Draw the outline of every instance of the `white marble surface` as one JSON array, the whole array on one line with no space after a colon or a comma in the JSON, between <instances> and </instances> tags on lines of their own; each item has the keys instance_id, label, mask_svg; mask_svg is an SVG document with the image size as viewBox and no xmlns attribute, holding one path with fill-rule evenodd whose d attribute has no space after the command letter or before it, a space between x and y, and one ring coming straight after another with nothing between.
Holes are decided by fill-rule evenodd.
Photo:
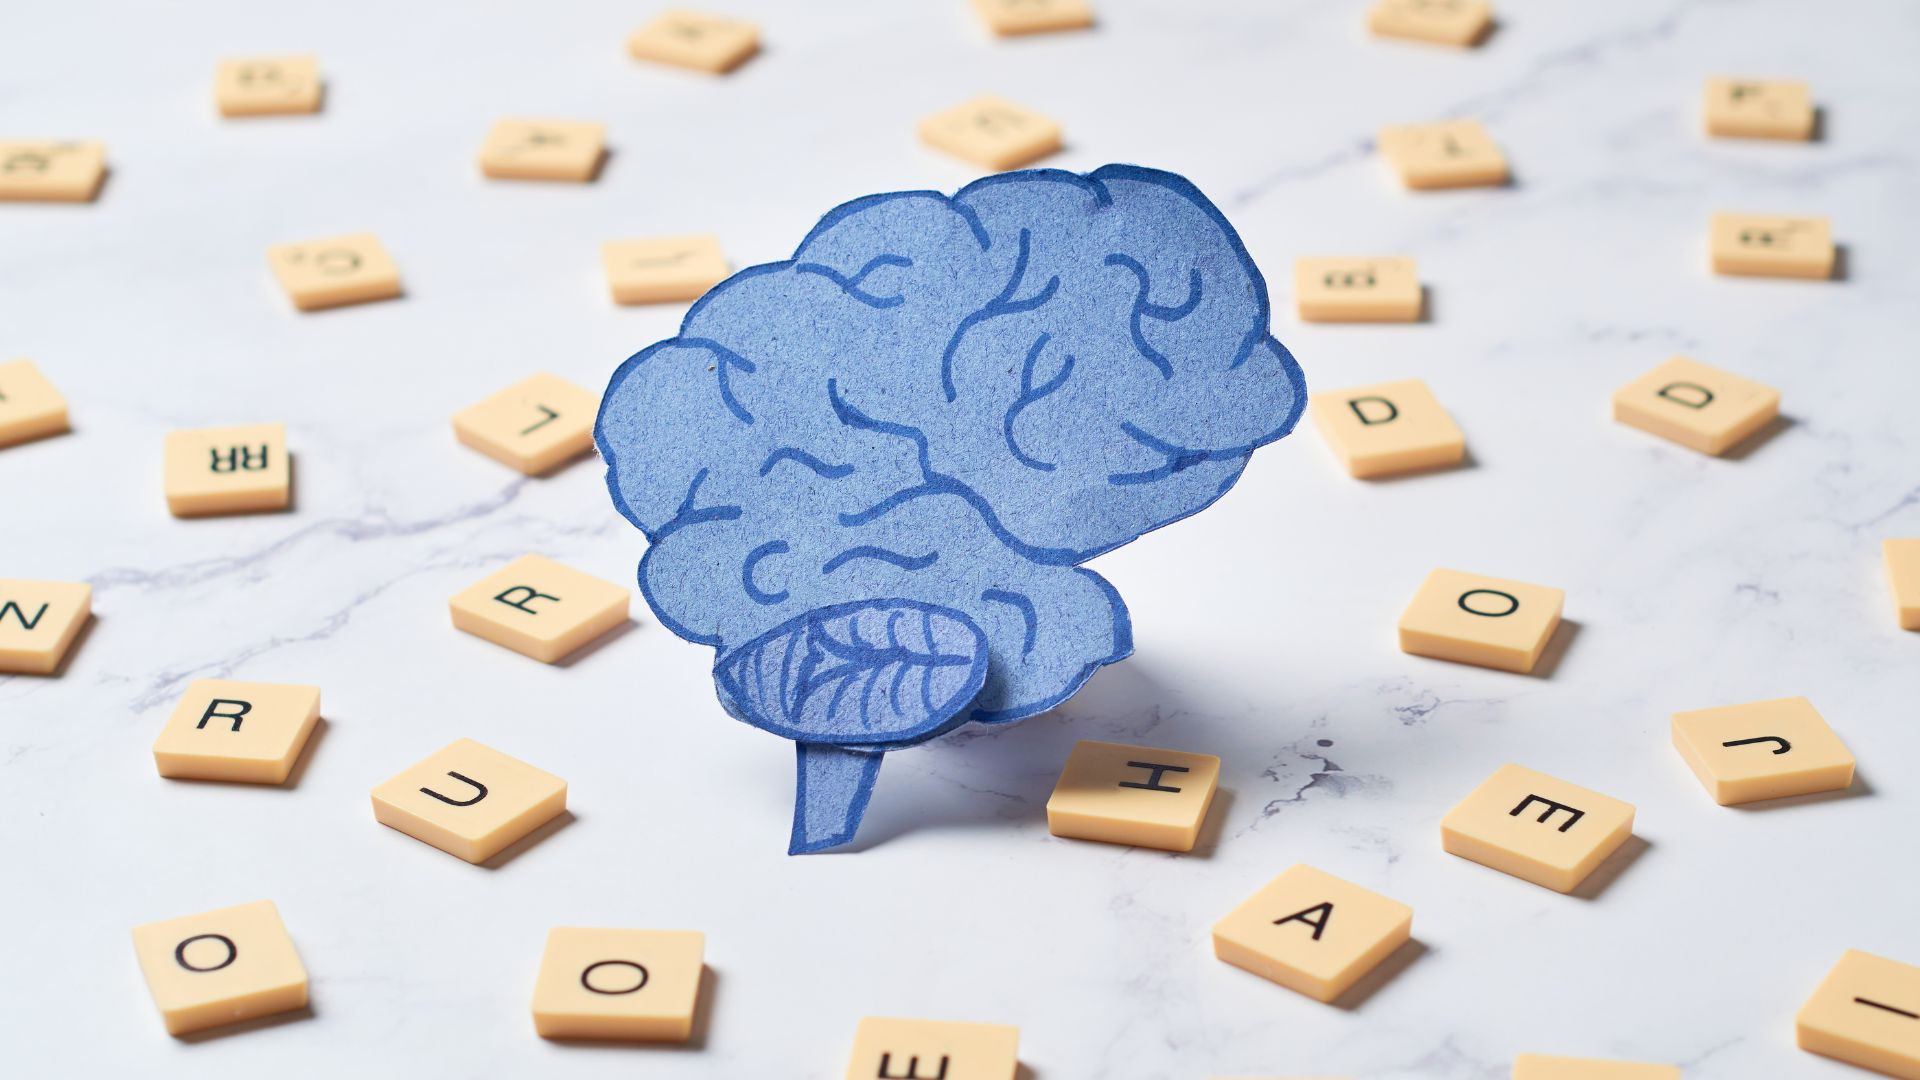
<instances>
[{"instance_id":1,"label":"white marble surface","mask_svg":"<svg viewBox=\"0 0 1920 1080\"><path fill-rule=\"evenodd\" d=\"M113 175L95 206L0 206L0 354L32 356L72 401L74 434L0 453L0 573L93 582L98 619L62 678L0 678L0 1071L10 1076L839 1077L856 1019L874 1013L1019 1023L1029 1080L1149 1080L1249 1074L1493 1080L1522 1050L1686 1063L1690 1080L1853 1076L1792 1048L1791 1014L1846 947L1920 962L1914 827L1920 823L1920 636L1896 630L1878 559L1882 536L1920 534L1920 441L1914 423L1920 15L1908 0L1849 3L1504 0L1496 36L1470 53L1368 40L1359 2L1101 3L1099 31L1010 43L988 41L959 2L727 2L765 21L766 54L723 81L640 67L621 47L650 4L107 4L91 0L20 8L0 36L0 130L107 140ZM1276 286L1277 331L1321 388L1423 376L1467 431L1472 467L1388 484L1348 480L1310 428L1263 452L1222 504L1097 562L1132 605L1139 651L1050 716L892 756L856 854L787 858L791 747L722 716L709 690L708 655L650 618L570 666L548 668L449 629L447 596L529 549L626 581L643 542L610 508L594 463L526 482L452 440L450 412L539 367L599 386L621 358L672 331L679 308L615 309L606 298L595 249L612 236L715 229L740 265L783 257L822 210L866 191L963 184L969 170L914 144L917 117L986 89L1062 118L1071 168L1128 160L1185 171L1227 211ZM701 1037L676 1049L558 1046L535 1038L526 1010L544 932L557 924L702 928L716 977ZM1209 924L1293 861L1307 861L1412 904L1419 943L1352 1008L1319 1006L1212 959ZM187 1042L163 1034L128 947L132 924L260 898L276 899L314 979L311 1015ZM1556 895L1442 853L1437 819L1480 778L1513 759L1635 802L1643 846L1589 899ZM566 776L575 819L495 869L472 868L373 822L372 784L463 734ZM1201 850L1183 857L1050 838L1041 808L1066 749L1087 736L1219 752L1226 787ZM1666 740L1674 709L1809 694L1860 758L1851 795L1746 811L1713 806ZM319 683L327 724L294 784L278 789L161 781L147 747L184 683L201 675ZM1440 564L1563 586L1572 623L1542 676L1515 676L1401 656L1392 623L1423 574ZM1744 456L1714 461L1608 421L1609 391L1677 350L1782 387L1789 424ZM178 522L161 501L158 448L167 428L283 419L297 459L297 508L279 515ZM1332 251L1412 253L1433 291L1432 322L1393 328L1301 327L1284 288L1294 255ZM1702 238L1715 208L1829 213L1846 251L1845 281L1800 283L1710 278ZM291 312L264 268L266 245L363 229L379 232L404 271L406 299L306 317ZM1409 195L1391 182L1370 141L1378 123L1479 116L1510 152L1518 182L1505 190ZM471 162L489 122L506 113L604 118L616 153L594 186L485 183ZM1708 142L1697 130L1702 79L1719 72L1807 77L1827 115L1815 144ZM227 53L314 50L330 82L321 117L220 123L209 105L212 64Z\"/></svg>"}]
</instances>

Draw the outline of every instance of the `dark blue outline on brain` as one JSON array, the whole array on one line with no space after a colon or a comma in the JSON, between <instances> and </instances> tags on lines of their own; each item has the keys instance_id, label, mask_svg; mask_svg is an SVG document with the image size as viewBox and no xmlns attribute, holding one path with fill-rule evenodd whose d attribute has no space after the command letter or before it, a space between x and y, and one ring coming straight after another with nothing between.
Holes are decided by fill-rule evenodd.
<instances>
[{"instance_id":1,"label":"dark blue outline on brain","mask_svg":"<svg viewBox=\"0 0 1920 1080\"><path fill-rule=\"evenodd\" d=\"M798 783L790 852L843 845L859 827L884 752L931 739L966 722L1013 722L1055 706L1132 648L1129 613L1114 587L1080 563L1209 506L1236 481L1254 449L1291 431L1307 400L1300 367L1270 332L1265 283L1226 218L1185 178L1141 167L1112 164L1087 175L1043 169L985 177L954 194L897 191L850 201L826 215L787 261L750 267L717 286L689 309L678 336L633 355L613 375L595 427L614 503L651 541L638 569L641 591L660 621L680 637L716 648L715 691L728 714L796 742Z\"/></svg>"}]
</instances>

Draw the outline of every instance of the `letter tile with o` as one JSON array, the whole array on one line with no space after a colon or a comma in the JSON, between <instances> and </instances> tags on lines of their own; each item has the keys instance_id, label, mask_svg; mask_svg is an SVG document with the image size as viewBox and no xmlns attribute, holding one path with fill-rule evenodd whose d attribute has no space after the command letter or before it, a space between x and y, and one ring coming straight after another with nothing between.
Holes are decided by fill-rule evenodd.
<instances>
[{"instance_id":1,"label":"letter tile with o","mask_svg":"<svg viewBox=\"0 0 1920 1080\"><path fill-rule=\"evenodd\" d=\"M567 788L566 781L472 740L459 739L372 790L375 820L471 863L482 863L565 811Z\"/></svg>"},{"instance_id":2,"label":"letter tile with o","mask_svg":"<svg viewBox=\"0 0 1920 1080\"><path fill-rule=\"evenodd\" d=\"M1441 824L1443 850L1557 892L1570 893L1631 836L1635 809L1630 804L1516 764L1506 764L1446 814Z\"/></svg>"},{"instance_id":3,"label":"letter tile with o","mask_svg":"<svg viewBox=\"0 0 1920 1080\"><path fill-rule=\"evenodd\" d=\"M1400 649L1410 654L1521 673L1531 673L1560 621L1565 592L1559 589L1438 568L1429 574L1398 622Z\"/></svg>"},{"instance_id":4,"label":"letter tile with o","mask_svg":"<svg viewBox=\"0 0 1920 1080\"><path fill-rule=\"evenodd\" d=\"M139 926L132 931L136 955L169 1033L177 1036L258 1017L300 1009L308 1002L308 976L273 902L261 901Z\"/></svg>"},{"instance_id":5,"label":"letter tile with o","mask_svg":"<svg viewBox=\"0 0 1920 1080\"><path fill-rule=\"evenodd\" d=\"M536 1031L544 1038L680 1042L690 1037L704 973L704 934L692 931L559 927L549 932L532 1003Z\"/></svg>"}]
</instances>

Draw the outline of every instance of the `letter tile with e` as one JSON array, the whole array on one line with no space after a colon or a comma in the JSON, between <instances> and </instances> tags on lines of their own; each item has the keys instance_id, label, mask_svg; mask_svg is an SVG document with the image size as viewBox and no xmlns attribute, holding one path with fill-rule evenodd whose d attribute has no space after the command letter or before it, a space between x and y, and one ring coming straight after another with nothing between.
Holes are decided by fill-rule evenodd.
<instances>
[{"instance_id":1,"label":"letter tile with e","mask_svg":"<svg viewBox=\"0 0 1920 1080\"><path fill-rule=\"evenodd\" d=\"M1215 756L1082 739L1073 747L1046 807L1050 833L1056 836L1184 852L1193 849L1217 788L1221 760Z\"/></svg>"},{"instance_id":2,"label":"letter tile with e","mask_svg":"<svg viewBox=\"0 0 1920 1080\"><path fill-rule=\"evenodd\" d=\"M704 934L692 931L558 927L548 935L531 1007L537 1034L550 1039L600 1039L680 1043L690 1037L704 974Z\"/></svg>"},{"instance_id":3,"label":"letter tile with e","mask_svg":"<svg viewBox=\"0 0 1920 1080\"><path fill-rule=\"evenodd\" d=\"M376 787L372 793L374 816L379 822L469 862L482 863L565 811L567 787L565 780L471 740L459 739Z\"/></svg>"},{"instance_id":4,"label":"letter tile with e","mask_svg":"<svg viewBox=\"0 0 1920 1080\"><path fill-rule=\"evenodd\" d=\"M1216 957L1321 1002L1332 1002L1410 939L1412 908L1304 864L1293 865L1214 925L1212 936Z\"/></svg>"},{"instance_id":5,"label":"letter tile with e","mask_svg":"<svg viewBox=\"0 0 1920 1080\"><path fill-rule=\"evenodd\" d=\"M1796 1016L1796 1042L1802 1049L1904 1080L1920 1080L1920 968L1862 951L1847 950Z\"/></svg>"},{"instance_id":6,"label":"letter tile with e","mask_svg":"<svg viewBox=\"0 0 1920 1080\"><path fill-rule=\"evenodd\" d=\"M449 604L454 627L546 663L556 663L629 620L629 591L536 554L525 555L452 597Z\"/></svg>"},{"instance_id":7,"label":"letter tile with e","mask_svg":"<svg viewBox=\"0 0 1920 1080\"><path fill-rule=\"evenodd\" d=\"M136 955L169 1033L176 1036L305 1007L308 1001L308 976L273 902L260 901L140 926L131 931Z\"/></svg>"},{"instance_id":8,"label":"letter tile with e","mask_svg":"<svg viewBox=\"0 0 1920 1080\"><path fill-rule=\"evenodd\" d=\"M1008 1025L870 1017L862 1019L857 1027L853 1052L845 1075L847 1080L1015 1080L1018 1073L1018 1028Z\"/></svg>"},{"instance_id":9,"label":"letter tile with e","mask_svg":"<svg viewBox=\"0 0 1920 1080\"><path fill-rule=\"evenodd\" d=\"M316 686L200 679L191 681L152 747L157 769L162 777L274 784L286 781L320 719L320 690Z\"/></svg>"},{"instance_id":10,"label":"letter tile with e","mask_svg":"<svg viewBox=\"0 0 1920 1080\"><path fill-rule=\"evenodd\" d=\"M1400 648L1405 653L1520 673L1531 673L1561 620L1564 592L1560 589L1438 568L1428 575L1398 622Z\"/></svg>"},{"instance_id":11,"label":"letter tile with e","mask_svg":"<svg viewBox=\"0 0 1920 1080\"><path fill-rule=\"evenodd\" d=\"M1561 893L1572 893L1589 874L1631 836L1635 809L1630 804L1516 764L1506 764L1446 814L1440 826L1444 851Z\"/></svg>"}]
</instances>

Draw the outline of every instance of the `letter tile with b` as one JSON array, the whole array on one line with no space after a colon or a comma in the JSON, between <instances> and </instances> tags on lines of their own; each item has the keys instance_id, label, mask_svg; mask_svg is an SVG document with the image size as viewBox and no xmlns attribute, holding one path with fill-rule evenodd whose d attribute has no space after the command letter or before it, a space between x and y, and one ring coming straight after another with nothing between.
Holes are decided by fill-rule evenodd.
<instances>
[{"instance_id":1,"label":"letter tile with b","mask_svg":"<svg viewBox=\"0 0 1920 1080\"><path fill-rule=\"evenodd\" d=\"M1920 1080L1920 968L1857 950L1847 950L1796 1016L1796 1041L1802 1049L1904 1080Z\"/></svg>"},{"instance_id":2,"label":"letter tile with b","mask_svg":"<svg viewBox=\"0 0 1920 1080\"><path fill-rule=\"evenodd\" d=\"M1698 451L1721 456L1769 424L1779 413L1781 396L1778 390L1682 356L1673 357L1618 390L1612 397L1613 419Z\"/></svg>"},{"instance_id":3,"label":"letter tile with b","mask_svg":"<svg viewBox=\"0 0 1920 1080\"><path fill-rule=\"evenodd\" d=\"M0 579L0 673L46 675L55 673L90 617L91 586L85 583Z\"/></svg>"},{"instance_id":4,"label":"letter tile with b","mask_svg":"<svg viewBox=\"0 0 1920 1080\"><path fill-rule=\"evenodd\" d=\"M1311 394L1309 412L1325 440L1350 474L1357 478L1377 478L1447 467L1459 463L1466 453L1463 433L1421 379Z\"/></svg>"},{"instance_id":5,"label":"letter tile with b","mask_svg":"<svg viewBox=\"0 0 1920 1080\"><path fill-rule=\"evenodd\" d=\"M1511 1080L1681 1080L1682 1072L1678 1066L1528 1054L1516 1056Z\"/></svg>"},{"instance_id":6,"label":"letter tile with b","mask_svg":"<svg viewBox=\"0 0 1920 1080\"><path fill-rule=\"evenodd\" d=\"M626 589L531 553L516 560L454 596L449 603L454 627L546 663L557 663L585 645L629 621L629 595Z\"/></svg>"},{"instance_id":7,"label":"letter tile with b","mask_svg":"<svg viewBox=\"0 0 1920 1080\"><path fill-rule=\"evenodd\" d=\"M1806 697L1796 697L1674 713L1670 726L1675 748L1719 805L1728 805L1845 789L1852 785L1856 759Z\"/></svg>"},{"instance_id":8,"label":"letter tile with b","mask_svg":"<svg viewBox=\"0 0 1920 1080\"><path fill-rule=\"evenodd\" d=\"M136 955L169 1034L176 1036L305 1007L308 1001L308 976L273 902L261 901L139 926L131 931Z\"/></svg>"},{"instance_id":9,"label":"letter tile with b","mask_svg":"<svg viewBox=\"0 0 1920 1080\"><path fill-rule=\"evenodd\" d=\"M566 808L566 781L472 740L459 739L375 788L371 794L375 820L471 863L480 864L561 814Z\"/></svg>"},{"instance_id":10,"label":"letter tile with b","mask_svg":"<svg viewBox=\"0 0 1920 1080\"><path fill-rule=\"evenodd\" d=\"M1046 807L1050 832L1056 836L1185 852L1193 849L1219 783L1220 760L1216 756L1087 740L1075 744Z\"/></svg>"},{"instance_id":11,"label":"letter tile with b","mask_svg":"<svg viewBox=\"0 0 1920 1080\"><path fill-rule=\"evenodd\" d=\"M1439 568L1429 574L1398 622L1399 646L1405 653L1521 673L1532 672L1560 620L1564 599L1563 590Z\"/></svg>"},{"instance_id":12,"label":"letter tile with b","mask_svg":"<svg viewBox=\"0 0 1920 1080\"><path fill-rule=\"evenodd\" d=\"M537 1033L544 1038L682 1042L690 1036L704 972L704 934L692 931L558 927L548 935L531 1007Z\"/></svg>"},{"instance_id":13,"label":"letter tile with b","mask_svg":"<svg viewBox=\"0 0 1920 1080\"><path fill-rule=\"evenodd\" d=\"M871 1017L860 1020L845 1080L1014 1080L1018 1071L1018 1028L1006 1025Z\"/></svg>"},{"instance_id":14,"label":"letter tile with b","mask_svg":"<svg viewBox=\"0 0 1920 1080\"><path fill-rule=\"evenodd\" d=\"M1444 851L1559 892L1569 893L1632 835L1633 805L1516 764L1506 764L1446 814L1440 826Z\"/></svg>"},{"instance_id":15,"label":"letter tile with b","mask_svg":"<svg viewBox=\"0 0 1920 1080\"><path fill-rule=\"evenodd\" d=\"M191 682L154 743L153 752L158 772L162 777L274 784L285 782L320 719L320 690L316 686L201 679Z\"/></svg>"},{"instance_id":16,"label":"letter tile with b","mask_svg":"<svg viewBox=\"0 0 1920 1080\"><path fill-rule=\"evenodd\" d=\"M164 490L170 512L177 517L188 517L285 510L291 501L291 470L284 424L269 423L242 426L173 431L166 435L164 458Z\"/></svg>"},{"instance_id":17,"label":"letter tile with b","mask_svg":"<svg viewBox=\"0 0 1920 1080\"><path fill-rule=\"evenodd\" d=\"M1321 1002L1331 1002L1410 939L1412 908L1305 864L1291 866L1213 926L1215 957Z\"/></svg>"}]
</instances>

